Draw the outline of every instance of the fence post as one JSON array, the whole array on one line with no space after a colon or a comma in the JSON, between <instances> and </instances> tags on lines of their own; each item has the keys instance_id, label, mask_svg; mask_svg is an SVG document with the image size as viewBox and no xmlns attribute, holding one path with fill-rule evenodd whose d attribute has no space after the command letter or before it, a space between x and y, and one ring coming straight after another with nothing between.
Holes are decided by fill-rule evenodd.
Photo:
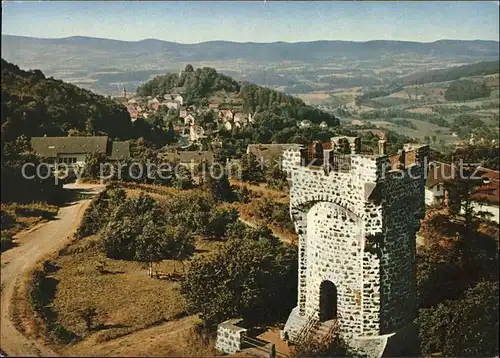
<instances>
[{"instance_id":1,"label":"fence post","mask_svg":"<svg viewBox=\"0 0 500 358\"><path fill-rule=\"evenodd\" d=\"M276 357L276 353L275 344L271 344L269 355L270 358L274 358Z\"/></svg>"}]
</instances>

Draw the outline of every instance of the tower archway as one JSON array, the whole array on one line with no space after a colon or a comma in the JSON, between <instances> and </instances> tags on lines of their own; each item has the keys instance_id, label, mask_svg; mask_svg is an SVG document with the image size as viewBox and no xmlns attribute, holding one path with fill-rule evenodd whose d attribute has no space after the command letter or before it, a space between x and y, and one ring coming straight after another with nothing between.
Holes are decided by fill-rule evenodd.
<instances>
[{"instance_id":1,"label":"tower archway","mask_svg":"<svg viewBox=\"0 0 500 358\"><path fill-rule=\"evenodd\" d=\"M319 321L326 321L331 320L337 318L337 299L338 301L337 292L337 288L334 283L328 280L326 280L321 283L320 288L319 314Z\"/></svg>"}]
</instances>

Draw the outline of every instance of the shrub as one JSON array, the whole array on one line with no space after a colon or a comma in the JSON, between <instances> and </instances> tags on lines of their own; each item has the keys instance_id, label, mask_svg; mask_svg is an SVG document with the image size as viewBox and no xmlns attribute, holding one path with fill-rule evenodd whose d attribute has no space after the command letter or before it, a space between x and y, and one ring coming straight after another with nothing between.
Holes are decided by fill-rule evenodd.
<instances>
[{"instance_id":1,"label":"shrub","mask_svg":"<svg viewBox=\"0 0 500 358\"><path fill-rule=\"evenodd\" d=\"M2 210L1 212L0 210L0 225L2 230L8 229L9 228L14 225L15 221L15 218L11 214L7 212Z\"/></svg>"},{"instance_id":2,"label":"shrub","mask_svg":"<svg viewBox=\"0 0 500 358\"><path fill-rule=\"evenodd\" d=\"M225 236L228 225L237 221L239 215L235 208L218 208L211 211L210 214L208 223L205 230L206 235L212 238L220 238Z\"/></svg>"},{"instance_id":3,"label":"shrub","mask_svg":"<svg viewBox=\"0 0 500 358\"><path fill-rule=\"evenodd\" d=\"M13 237L11 233L6 232L2 231L1 234L1 243L0 241L1 252L5 251L13 247L14 245L13 241Z\"/></svg>"},{"instance_id":4,"label":"shrub","mask_svg":"<svg viewBox=\"0 0 500 358\"><path fill-rule=\"evenodd\" d=\"M235 189L234 192L236 201L242 203L248 203L250 199L251 194L250 190L248 190L246 186L243 186L243 187Z\"/></svg>"},{"instance_id":5,"label":"shrub","mask_svg":"<svg viewBox=\"0 0 500 358\"><path fill-rule=\"evenodd\" d=\"M213 323L222 321L231 317L243 317L247 322L256 323L269 323L284 318L296 303L297 273L297 248L289 245L283 245L276 238L270 239L260 236L258 230L248 229L256 234L254 238L242 231L237 239L230 239L213 255L195 258L191 263L185 280L181 284L181 291L185 296L193 312L201 312L203 318ZM234 227L241 227L237 223Z\"/></svg>"}]
</instances>

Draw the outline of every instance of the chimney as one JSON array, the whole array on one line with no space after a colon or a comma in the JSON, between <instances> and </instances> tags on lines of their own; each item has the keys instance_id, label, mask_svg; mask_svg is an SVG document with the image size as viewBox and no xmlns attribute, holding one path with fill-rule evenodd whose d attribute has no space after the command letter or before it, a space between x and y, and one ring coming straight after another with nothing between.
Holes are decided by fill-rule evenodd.
<instances>
[{"instance_id":1,"label":"chimney","mask_svg":"<svg viewBox=\"0 0 500 358\"><path fill-rule=\"evenodd\" d=\"M387 149L386 140L384 139L380 139L378 142L378 147L379 155L386 155Z\"/></svg>"}]
</instances>

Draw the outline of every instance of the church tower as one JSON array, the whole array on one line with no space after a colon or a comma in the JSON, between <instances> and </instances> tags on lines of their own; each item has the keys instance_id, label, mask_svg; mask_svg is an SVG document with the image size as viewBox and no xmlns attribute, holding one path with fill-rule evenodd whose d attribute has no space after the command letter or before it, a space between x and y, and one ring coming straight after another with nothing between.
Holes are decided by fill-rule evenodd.
<instances>
[{"instance_id":1,"label":"church tower","mask_svg":"<svg viewBox=\"0 0 500 358\"><path fill-rule=\"evenodd\" d=\"M122 94L123 99L126 99L127 97L127 93L125 87L123 87Z\"/></svg>"},{"instance_id":2,"label":"church tower","mask_svg":"<svg viewBox=\"0 0 500 358\"><path fill-rule=\"evenodd\" d=\"M282 337L296 343L314 339L326 344L337 334L354 350L369 357L418 355L418 336L414 322L417 315L416 276L416 233L425 212L424 196L427 159L429 147L406 144L397 156L385 155L385 141L381 138L378 155L361 154L360 137L335 137L328 146L319 144L306 148L299 146L288 149L283 156L283 168L287 174L290 185L290 213L299 237L298 304L292 311L282 332Z\"/></svg>"}]
</instances>

